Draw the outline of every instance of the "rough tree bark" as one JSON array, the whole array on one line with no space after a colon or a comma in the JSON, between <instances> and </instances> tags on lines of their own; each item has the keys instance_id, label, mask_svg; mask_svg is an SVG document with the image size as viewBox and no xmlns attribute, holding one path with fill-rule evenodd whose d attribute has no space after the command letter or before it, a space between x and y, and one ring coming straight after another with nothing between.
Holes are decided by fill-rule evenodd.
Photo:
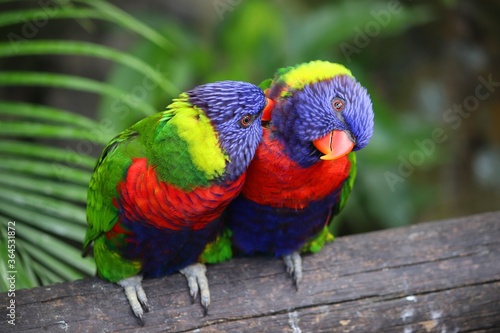
<instances>
[{"instance_id":1,"label":"rough tree bark","mask_svg":"<svg viewBox=\"0 0 500 333\"><path fill-rule=\"evenodd\" d=\"M204 317L199 302L191 303L184 278L178 274L163 278L143 281L152 309L145 317L146 326L140 327L132 314L121 287L93 278L26 290L18 290L16 294L16 326L8 325L5 309L8 299L7 294L0 294L3 315L0 319L0 332L216 332L481 332L500 332L500 212L496 212L340 238L328 245L319 254L303 256L304 277L300 289L296 291L280 260L269 258L241 258L209 267L208 274L212 297L208 316Z\"/></svg>"}]
</instances>

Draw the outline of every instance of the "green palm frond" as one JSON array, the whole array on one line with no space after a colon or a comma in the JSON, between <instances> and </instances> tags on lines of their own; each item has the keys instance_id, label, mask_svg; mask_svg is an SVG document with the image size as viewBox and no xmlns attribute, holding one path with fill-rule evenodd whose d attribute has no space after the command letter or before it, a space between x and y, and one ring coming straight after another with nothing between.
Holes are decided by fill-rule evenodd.
<instances>
[{"instance_id":1,"label":"green palm frond","mask_svg":"<svg viewBox=\"0 0 500 333\"><path fill-rule=\"evenodd\" d=\"M30 43L22 43L14 48L10 43L0 43L0 57L12 56L35 55L51 54L64 55L74 55L95 57L112 61L135 70L159 85L167 94L177 94L178 92L174 85L149 65L137 57L131 56L126 53L107 47L92 43L71 41L42 40L40 41L30 41Z\"/></svg>"},{"instance_id":2,"label":"green palm frond","mask_svg":"<svg viewBox=\"0 0 500 333\"><path fill-rule=\"evenodd\" d=\"M98 0L77 0L58 3L58 7L53 8L50 13L50 19L96 19L109 21L121 27L126 31L133 32L166 50L172 49L173 45L160 34L156 31L115 6L104 1ZM0 13L0 27L22 23L23 18L28 17L34 17L40 13L40 8L16 10Z\"/></svg>"},{"instance_id":3,"label":"green palm frond","mask_svg":"<svg viewBox=\"0 0 500 333\"><path fill-rule=\"evenodd\" d=\"M0 244L7 244L9 239L15 239L16 288L25 288L79 278L94 274L95 268L92 258L82 258L80 250L86 227L85 209L87 188L97 154L113 135L102 128L98 122L68 110L60 109L50 106L3 99L0 103L0 223ZM21 36L10 34L7 42L0 43L0 58L27 56L32 57L43 55L65 55L91 57L108 61L135 71L152 82L167 95L177 94L177 90L167 78L138 57L125 52L93 43L69 40L50 40L32 39L28 42ZM129 91L118 89L113 85L84 77L50 72L14 71L1 71L0 76L0 87L18 87L29 86L54 88L87 92L118 101L143 116L156 112L156 108L148 102L129 99ZM74 19L84 25L96 20L105 20L117 26L125 33L135 34L166 51L173 49L172 44L156 31L113 5L101 0L63 2L59 7L51 8L50 19ZM32 17L41 10L36 8L0 12L0 27L23 23L22 17ZM0 272L3 276L14 269L8 265L9 255L2 249L0 256ZM7 282L3 279L0 283L0 292L8 290Z\"/></svg>"}]
</instances>

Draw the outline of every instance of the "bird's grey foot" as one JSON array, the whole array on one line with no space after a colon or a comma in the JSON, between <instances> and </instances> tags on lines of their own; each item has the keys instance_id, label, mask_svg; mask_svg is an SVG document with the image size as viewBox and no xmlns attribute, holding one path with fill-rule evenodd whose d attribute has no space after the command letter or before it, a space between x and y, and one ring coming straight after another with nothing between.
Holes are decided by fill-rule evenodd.
<instances>
[{"instance_id":1,"label":"bird's grey foot","mask_svg":"<svg viewBox=\"0 0 500 333\"><path fill-rule=\"evenodd\" d=\"M301 282L302 278L302 262L300 254L298 252L294 252L290 254L283 256L283 258L286 268L288 274L292 276L296 288L298 291L299 283Z\"/></svg>"},{"instance_id":2,"label":"bird's grey foot","mask_svg":"<svg viewBox=\"0 0 500 333\"><path fill-rule=\"evenodd\" d=\"M197 263L186 267L179 271L186 277L193 302L194 302L198 294L199 290L200 294L201 303L204 309L204 314L207 315L208 309L209 304L210 306L210 294L209 290L208 281L205 274L206 272L206 266L203 264Z\"/></svg>"},{"instance_id":3,"label":"bird's grey foot","mask_svg":"<svg viewBox=\"0 0 500 333\"><path fill-rule=\"evenodd\" d=\"M139 275L121 280L117 283L124 288L124 291L127 298L134 314L140 321L141 325L144 326L143 313L143 307L146 312L150 311L149 310L149 306L147 298L141 283L142 279L142 275Z\"/></svg>"}]
</instances>

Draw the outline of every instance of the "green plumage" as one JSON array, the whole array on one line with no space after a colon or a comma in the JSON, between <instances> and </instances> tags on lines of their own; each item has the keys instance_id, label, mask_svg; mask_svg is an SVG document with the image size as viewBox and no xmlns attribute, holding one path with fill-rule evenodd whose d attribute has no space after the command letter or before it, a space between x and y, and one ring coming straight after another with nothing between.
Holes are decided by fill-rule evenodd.
<instances>
[{"instance_id":1,"label":"green plumage","mask_svg":"<svg viewBox=\"0 0 500 333\"><path fill-rule=\"evenodd\" d=\"M217 238L222 231L221 215L223 210L240 191L244 181L246 169L254 153L262 134L260 119L266 100L262 91L252 84L235 81L222 81L196 87L173 100L166 110L141 120L115 137L105 148L97 162L89 185L87 209L88 228L83 243L85 249L93 243L98 275L106 280L120 284L123 288L135 315L142 321L143 307L148 308L147 299L141 285L142 278L154 278L180 271L190 281L194 279L196 286L190 282L189 287L192 295L200 290L202 304L206 309L210 303L205 273L204 258L200 256L206 246Z\"/></svg>"},{"instance_id":2,"label":"green plumage","mask_svg":"<svg viewBox=\"0 0 500 333\"><path fill-rule=\"evenodd\" d=\"M156 170L161 180L185 190L189 190L199 186L206 186L214 177L196 165L189 151L189 145L200 144L209 134L205 131L210 131L211 126L209 120L204 129L191 133L192 141L188 142L179 136L179 130L174 123L169 121L174 117L189 118L197 122L202 118L206 118L202 110L190 105L186 93L182 95L172 103L167 110L143 119L118 135L106 146L97 162L89 185L87 217L89 226L82 246L86 247L101 234L109 231L117 220L118 214L117 208L113 204L112 199L117 197L116 186L123 178L133 158L147 158L150 163L157 166ZM218 160L226 160L227 158L220 149L211 154ZM222 174L224 165L223 164L216 176ZM204 134L197 138L195 134Z\"/></svg>"}]
</instances>

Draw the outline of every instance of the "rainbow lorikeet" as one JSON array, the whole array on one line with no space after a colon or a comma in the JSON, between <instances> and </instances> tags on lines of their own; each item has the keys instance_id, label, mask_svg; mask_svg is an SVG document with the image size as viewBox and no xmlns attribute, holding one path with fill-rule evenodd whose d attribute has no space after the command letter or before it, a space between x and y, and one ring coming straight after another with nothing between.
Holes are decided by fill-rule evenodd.
<instances>
[{"instance_id":1,"label":"rainbow lorikeet","mask_svg":"<svg viewBox=\"0 0 500 333\"><path fill-rule=\"evenodd\" d=\"M166 110L141 120L115 137L104 150L97 163L89 186L87 211L88 229L83 243L84 249L93 242L94 253L98 275L104 279L117 283L123 287L133 311L143 324L143 307L148 310L147 298L141 285L142 277L158 277L179 271L186 276L192 297L196 298L199 289L202 304L206 310L211 301L205 271L200 255L207 244L215 240L222 228L220 215L228 204L241 191L247 167L253 157L262 135L261 122L262 111L266 105L266 98L262 90L252 84L234 81L223 81L199 86L182 94L169 105Z\"/></svg>"},{"instance_id":2,"label":"rainbow lorikeet","mask_svg":"<svg viewBox=\"0 0 500 333\"><path fill-rule=\"evenodd\" d=\"M273 80L267 82L266 96L274 103L273 111L264 113L263 121L270 121L264 128L263 138L247 171L247 178L241 193L226 209L225 218L229 232L224 232L229 236L236 253L244 254L265 253L283 257L288 273L292 274L297 288L302 276L300 252L318 252L327 241L334 240L329 228L332 219L344 206L352 188L356 173L356 159L353 151L360 150L368 144L372 136L374 115L371 101L367 92L354 78L349 70L341 65L323 61L313 61L292 67L278 69Z\"/></svg>"}]
</instances>

